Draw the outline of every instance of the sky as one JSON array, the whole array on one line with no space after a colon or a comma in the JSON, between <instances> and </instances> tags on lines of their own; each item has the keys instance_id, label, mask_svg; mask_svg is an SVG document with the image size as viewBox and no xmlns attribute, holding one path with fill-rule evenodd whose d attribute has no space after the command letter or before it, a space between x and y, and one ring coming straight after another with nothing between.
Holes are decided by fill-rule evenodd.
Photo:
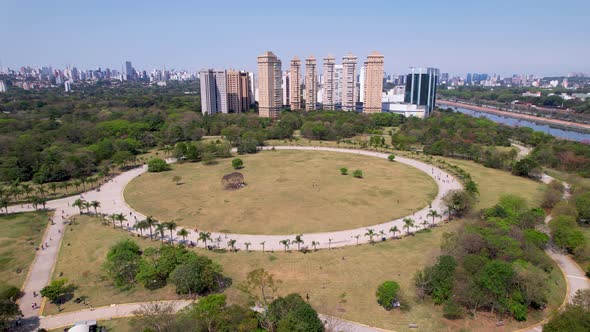
<instances>
[{"instance_id":1,"label":"sky","mask_svg":"<svg viewBox=\"0 0 590 332\"><path fill-rule=\"evenodd\" d=\"M68 65L86 69L104 67L120 69L125 60L130 60L136 68L150 70L156 68L198 70L204 68L230 68L256 71L256 56L271 50L282 60L284 70L293 56L304 58L312 54L319 59L331 54L340 62L343 55L352 51L362 62L373 50L385 55L385 70L389 73L404 74L411 65L435 67L455 75L471 72L497 73L503 75L518 73L549 75L583 72L590 73L590 0L448 0L444 1L402 0L314 0L209 0L205 1L99 0L0 0L0 66L15 68L25 65L64 68Z\"/></svg>"}]
</instances>

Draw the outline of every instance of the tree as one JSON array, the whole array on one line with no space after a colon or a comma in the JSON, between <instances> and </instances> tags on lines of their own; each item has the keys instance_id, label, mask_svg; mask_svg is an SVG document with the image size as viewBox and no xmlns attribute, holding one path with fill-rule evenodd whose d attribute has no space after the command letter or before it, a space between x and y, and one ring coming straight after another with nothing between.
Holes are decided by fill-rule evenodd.
<instances>
[{"instance_id":1,"label":"tree","mask_svg":"<svg viewBox=\"0 0 590 332\"><path fill-rule=\"evenodd\" d=\"M269 305L268 312L268 317L273 327L276 327L276 332L289 332L293 331L300 332L324 332L324 326L322 322L319 318L316 311L307 303L303 300L299 294L290 294L285 297L280 297L276 299ZM272 327L270 330L274 330Z\"/></svg>"},{"instance_id":2,"label":"tree","mask_svg":"<svg viewBox=\"0 0 590 332\"><path fill-rule=\"evenodd\" d=\"M440 216L436 210L432 210L432 208L427 215L427 217L432 217L432 226L434 226L435 222L435 218Z\"/></svg>"},{"instance_id":3,"label":"tree","mask_svg":"<svg viewBox=\"0 0 590 332\"><path fill-rule=\"evenodd\" d=\"M172 177L172 181L177 185L179 185L182 179L182 177L177 175L176 175Z\"/></svg>"},{"instance_id":4,"label":"tree","mask_svg":"<svg viewBox=\"0 0 590 332\"><path fill-rule=\"evenodd\" d=\"M414 277L414 282L418 292L418 297L423 298L425 294L431 296L435 304L441 304L450 299L452 294L455 279L454 275L457 265L456 261L452 256L444 255L438 257L436 265L426 267L422 270L417 272Z\"/></svg>"},{"instance_id":5,"label":"tree","mask_svg":"<svg viewBox=\"0 0 590 332\"><path fill-rule=\"evenodd\" d=\"M184 228L181 228L177 233L177 235L183 238L183 242L187 243L186 242L186 239L190 233L189 231Z\"/></svg>"},{"instance_id":6,"label":"tree","mask_svg":"<svg viewBox=\"0 0 590 332\"><path fill-rule=\"evenodd\" d=\"M363 174L362 170L358 169L354 171L353 172L352 174L354 178L363 178Z\"/></svg>"},{"instance_id":7,"label":"tree","mask_svg":"<svg viewBox=\"0 0 590 332\"><path fill-rule=\"evenodd\" d=\"M535 160L530 157L526 157L518 161L513 165L512 172L513 174L519 176L530 177L532 174L533 170L534 170L539 167L539 164Z\"/></svg>"},{"instance_id":8,"label":"tree","mask_svg":"<svg viewBox=\"0 0 590 332\"><path fill-rule=\"evenodd\" d=\"M134 225L134 226L135 229L139 230L141 238L142 236L143 238L143 231L150 227L147 224L146 220L142 220L138 222Z\"/></svg>"},{"instance_id":9,"label":"tree","mask_svg":"<svg viewBox=\"0 0 590 332\"><path fill-rule=\"evenodd\" d=\"M161 242L164 243L166 226L165 223L161 223L163 224L157 224L155 227L155 229L156 235L160 235Z\"/></svg>"},{"instance_id":10,"label":"tree","mask_svg":"<svg viewBox=\"0 0 590 332\"><path fill-rule=\"evenodd\" d=\"M148 172L160 172L167 171L171 169L169 164L168 164L162 159L158 158L154 158L148 161Z\"/></svg>"},{"instance_id":11,"label":"tree","mask_svg":"<svg viewBox=\"0 0 590 332\"><path fill-rule=\"evenodd\" d=\"M246 248L246 252L249 252L249 248L251 245L251 243L249 242L245 242L244 245Z\"/></svg>"},{"instance_id":12,"label":"tree","mask_svg":"<svg viewBox=\"0 0 590 332\"><path fill-rule=\"evenodd\" d=\"M365 236L369 237L370 241L370 243L374 244L373 237L377 235L376 234L373 229L367 229L367 233L366 231Z\"/></svg>"},{"instance_id":13,"label":"tree","mask_svg":"<svg viewBox=\"0 0 590 332\"><path fill-rule=\"evenodd\" d=\"M232 160L232 167L237 170L243 168L243 162L240 158L236 158Z\"/></svg>"},{"instance_id":14,"label":"tree","mask_svg":"<svg viewBox=\"0 0 590 332\"><path fill-rule=\"evenodd\" d=\"M13 320L23 315L17 303L10 299L0 299L0 330L4 330L8 331L9 323Z\"/></svg>"},{"instance_id":15,"label":"tree","mask_svg":"<svg viewBox=\"0 0 590 332\"><path fill-rule=\"evenodd\" d=\"M393 234L392 238L395 239L396 237L396 233L400 232L399 231L398 227L396 225L392 226L389 230L389 232L393 233Z\"/></svg>"},{"instance_id":16,"label":"tree","mask_svg":"<svg viewBox=\"0 0 590 332\"><path fill-rule=\"evenodd\" d=\"M178 225L175 222L171 221L172 222L168 222L164 223L164 227L168 230L170 231L170 240L172 244L174 242L173 231L175 231L176 230Z\"/></svg>"},{"instance_id":17,"label":"tree","mask_svg":"<svg viewBox=\"0 0 590 332\"><path fill-rule=\"evenodd\" d=\"M453 216L460 217L466 213L472 208L474 201L473 196L467 192L462 190L454 190L447 193L443 198L443 203L449 212L449 219Z\"/></svg>"},{"instance_id":18,"label":"tree","mask_svg":"<svg viewBox=\"0 0 590 332\"><path fill-rule=\"evenodd\" d=\"M40 294L48 299L58 307L58 311L61 311L61 305L66 295L70 294L73 290L73 287L70 285L66 285L68 279L63 278L57 279L53 281L47 286L40 290Z\"/></svg>"},{"instance_id":19,"label":"tree","mask_svg":"<svg viewBox=\"0 0 590 332\"><path fill-rule=\"evenodd\" d=\"M578 221L581 223L590 224L590 191L589 191L577 196L574 200L576 209L578 212Z\"/></svg>"},{"instance_id":20,"label":"tree","mask_svg":"<svg viewBox=\"0 0 590 332\"><path fill-rule=\"evenodd\" d=\"M206 326L208 332L216 331L216 326L223 317L224 315L224 309L226 305L226 294L213 294L208 296L201 298L197 304L193 307L192 311L195 317L198 321L202 321Z\"/></svg>"},{"instance_id":21,"label":"tree","mask_svg":"<svg viewBox=\"0 0 590 332\"><path fill-rule=\"evenodd\" d=\"M317 245L321 244L319 242L314 240L314 241L311 242L311 244L314 249L314 251L317 251Z\"/></svg>"},{"instance_id":22,"label":"tree","mask_svg":"<svg viewBox=\"0 0 590 332\"><path fill-rule=\"evenodd\" d=\"M340 168L341 175L347 175L348 173L348 169L345 167L341 167L343 168Z\"/></svg>"},{"instance_id":23,"label":"tree","mask_svg":"<svg viewBox=\"0 0 590 332\"><path fill-rule=\"evenodd\" d=\"M103 266L104 269L111 278L115 286L122 289L130 289L135 283L135 279L136 275L139 270L139 265L141 257L141 251L138 245L134 241L127 239L118 242L110 248Z\"/></svg>"},{"instance_id":24,"label":"tree","mask_svg":"<svg viewBox=\"0 0 590 332\"><path fill-rule=\"evenodd\" d=\"M152 216L148 216L145 220L146 224L150 231L150 239L153 239L153 232L152 228L156 226L158 223L158 221L154 218Z\"/></svg>"},{"instance_id":25,"label":"tree","mask_svg":"<svg viewBox=\"0 0 590 332\"><path fill-rule=\"evenodd\" d=\"M203 256L191 255L186 258L186 262L177 265L170 273L168 278L169 282L176 286L176 292L179 294L187 294L191 295L201 294L214 291L218 289L222 278L222 269L220 265L215 263L208 258Z\"/></svg>"},{"instance_id":26,"label":"tree","mask_svg":"<svg viewBox=\"0 0 590 332\"><path fill-rule=\"evenodd\" d=\"M262 247L262 251L264 254L265 248L265 241L261 242L260 244Z\"/></svg>"},{"instance_id":27,"label":"tree","mask_svg":"<svg viewBox=\"0 0 590 332\"><path fill-rule=\"evenodd\" d=\"M297 244L298 252L300 249L300 245L304 243L303 239L302 241L302 237L303 235L302 234L298 234L297 236L296 234L294 241L293 239L292 243L296 243Z\"/></svg>"},{"instance_id":28,"label":"tree","mask_svg":"<svg viewBox=\"0 0 590 332\"><path fill-rule=\"evenodd\" d=\"M390 154L388 157L388 159L391 163L392 162L395 160L396 156L394 154Z\"/></svg>"},{"instance_id":29,"label":"tree","mask_svg":"<svg viewBox=\"0 0 590 332\"><path fill-rule=\"evenodd\" d=\"M90 206L94 209L95 213L95 215L99 215L98 214L97 210L101 205L99 201L93 200L94 201L90 202Z\"/></svg>"},{"instance_id":30,"label":"tree","mask_svg":"<svg viewBox=\"0 0 590 332\"><path fill-rule=\"evenodd\" d=\"M245 281L238 285L238 289L246 294L254 304L254 305L262 308L261 322L265 328L273 328L273 322L269 316L269 298L272 302L275 298L275 295L278 289L278 285L282 282L279 280L275 280L274 276L263 269L259 268L251 271L248 274Z\"/></svg>"},{"instance_id":31,"label":"tree","mask_svg":"<svg viewBox=\"0 0 590 332\"><path fill-rule=\"evenodd\" d=\"M395 307L398 300L398 295L400 288L399 284L394 281L384 281L378 288L376 292L377 301L379 305L383 306L387 310L391 310Z\"/></svg>"},{"instance_id":32,"label":"tree","mask_svg":"<svg viewBox=\"0 0 590 332\"><path fill-rule=\"evenodd\" d=\"M334 239L330 238L328 240L328 246L329 244L328 248L330 251L331 247L331 244L333 240Z\"/></svg>"},{"instance_id":33,"label":"tree","mask_svg":"<svg viewBox=\"0 0 590 332\"><path fill-rule=\"evenodd\" d=\"M286 253L288 249L290 244L291 243L289 239L285 239L278 242L284 246L284 250Z\"/></svg>"},{"instance_id":34,"label":"tree","mask_svg":"<svg viewBox=\"0 0 590 332\"><path fill-rule=\"evenodd\" d=\"M231 249L231 251L236 251L235 244L236 244L236 240L234 239L230 239L227 244L228 244L228 245Z\"/></svg>"},{"instance_id":35,"label":"tree","mask_svg":"<svg viewBox=\"0 0 590 332\"><path fill-rule=\"evenodd\" d=\"M210 241L212 240L210 232L205 232L201 231L200 233L199 231L198 241L202 241L204 243L204 247L207 248L207 243L208 239Z\"/></svg>"},{"instance_id":36,"label":"tree","mask_svg":"<svg viewBox=\"0 0 590 332\"><path fill-rule=\"evenodd\" d=\"M571 303L567 304L564 310L553 316L543 327L543 331L550 332L557 332L566 331L571 332L584 332L590 330L590 290L578 290Z\"/></svg>"},{"instance_id":37,"label":"tree","mask_svg":"<svg viewBox=\"0 0 590 332\"><path fill-rule=\"evenodd\" d=\"M116 214L116 220L120 222L120 226L122 230L123 227L123 222L125 222L127 220L124 214L122 213L118 213L120 214Z\"/></svg>"},{"instance_id":38,"label":"tree","mask_svg":"<svg viewBox=\"0 0 590 332\"><path fill-rule=\"evenodd\" d=\"M408 235L410 234L410 228L414 227L414 220L411 218L404 218L403 220L404 224L403 228L405 228Z\"/></svg>"},{"instance_id":39,"label":"tree","mask_svg":"<svg viewBox=\"0 0 590 332\"><path fill-rule=\"evenodd\" d=\"M82 210L84 206L84 203L85 201L79 198L72 203L72 206L79 208L80 215L81 214L83 214L83 212Z\"/></svg>"},{"instance_id":40,"label":"tree","mask_svg":"<svg viewBox=\"0 0 590 332\"><path fill-rule=\"evenodd\" d=\"M132 318L131 325L135 327L140 331L169 332L174 332L175 312L175 307L173 303L167 302L153 302L146 304L142 304L139 309L133 311L134 318Z\"/></svg>"}]
</instances>

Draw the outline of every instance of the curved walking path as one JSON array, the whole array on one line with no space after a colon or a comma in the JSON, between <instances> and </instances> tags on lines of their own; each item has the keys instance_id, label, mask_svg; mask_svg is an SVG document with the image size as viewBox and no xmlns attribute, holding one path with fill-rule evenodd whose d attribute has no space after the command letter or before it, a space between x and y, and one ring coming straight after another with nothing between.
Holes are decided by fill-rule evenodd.
<instances>
[{"instance_id":1,"label":"curved walking path","mask_svg":"<svg viewBox=\"0 0 590 332\"><path fill-rule=\"evenodd\" d=\"M126 185L136 177L147 171L146 165L123 173L98 188L79 195L75 195L47 202L46 208L55 212L51 218L52 224L48 226L43 237L43 244L47 245L46 249L38 251L32 264L22 290L24 295L18 302L23 313L23 330L32 329L39 325L39 314L44 304L38 292L49 283L57 260L59 249L68 217L80 214L78 208L73 207L72 203L79 198L89 201L100 201L100 212L104 214L123 213L127 218L126 229L132 232L135 222L145 219L144 215L131 208L124 200L124 190ZM357 244L357 239L353 236L360 235L358 243L367 243L370 239L364 236L367 229L371 228L377 233L383 229L387 234L391 227L396 226L403 231L403 217L382 224L354 229L332 232L304 234L305 243L318 242L318 248L340 247ZM430 207L426 207L410 216L417 224L424 220L431 220L427 215L430 209L437 210L441 215L443 210L442 197L451 190L460 189L461 185L453 176L436 167L410 158L396 157L396 161L416 168L431 176L437 184L439 189L436 197ZM281 250L280 241L287 238L292 240L296 234L278 235L229 234L211 232L211 238L220 240L220 244L226 247L228 238L237 240L236 248L245 249L245 242L251 243L250 250ZM358 154L380 158L387 160L388 154L373 151L320 147L276 146L276 150L314 150ZM31 211L35 210L31 204L22 204L8 207L8 212L13 213ZM187 240L198 244L198 234L192 232ZM442 221L445 217L439 217L436 222ZM264 150L271 150L267 146Z\"/></svg>"}]
</instances>

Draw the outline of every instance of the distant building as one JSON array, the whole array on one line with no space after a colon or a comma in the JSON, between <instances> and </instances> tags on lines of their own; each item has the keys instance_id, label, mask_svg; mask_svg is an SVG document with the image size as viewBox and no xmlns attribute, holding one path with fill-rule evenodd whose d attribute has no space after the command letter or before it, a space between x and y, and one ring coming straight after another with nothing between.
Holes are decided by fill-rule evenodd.
<instances>
[{"instance_id":1,"label":"distant building","mask_svg":"<svg viewBox=\"0 0 590 332\"><path fill-rule=\"evenodd\" d=\"M66 81L65 80L64 85L65 92L71 92L71 85L70 81Z\"/></svg>"},{"instance_id":2,"label":"distant building","mask_svg":"<svg viewBox=\"0 0 590 332\"><path fill-rule=\"evenodd\" d=\"M359 80L358 78L359 84L359 92L358 96L360 103L363 103L365 98L366 69L365 65L360 68Z\"/></svg>"},{"instance_id":3,"label":"distant building","mask_svg":"<svg viewBox=\"0 0 590 332\"><path fill-rule=\"evenodd\" d=\"M305 71L305 88L306 92L305 101L305 109L309 111L310 110L316 110L317 86L317 81L316 65L316 61L315 57L311 56L306 58Z\"/></svg>"},{"instance_id":4,"label":"distant building","mask_svg":"<svg viewBox=\"0 0 590 332\"><path fill-rule=\"evenodd\" d=\"M228 112L240 113L249 111L250 101L250 97L249 76L247 72L242 72L235 70L229 70L226 72L227 90L227 94Z\"/></svg>"},{"instance_id":5,"label":"distant building","mask_svg":"<svg viewBox=\"0 0 590 332\"><path fill-rule=\"evenodd\" d=\"M383 70L384 66L384 56L376 52L374 52L368 56L365 65L366 70L364 90L363 113L378 113L382 111L382 96L384 72Z\"/></svg>"},{"instance_id":6,"label":"distant building","mask_svg":"<svg viewBox=\"0 0 590 332\"><path fill-rule=\"evenodd\" d=\"M522 96L525 97L541 97L541 95L542 95L540 91L536 92L527 91L527 92L522 93Z\"/></svg>"},{"instance_id":7,"label":"distant building","mask_svg":"<svg viewBox=\"0 0 590 332\"><path fill-rule=\"evenodd\" d=\"M125 74L126 80L130 80L128 81L134 80L136 76L135 71L135 70L132 65L132 62L130 61L126 61L125 64Z\"/></svg>"},{"instance_id":8,"label":"distant building","mask_svg":"<svg viewBox=\"0 0 590 332\"><path fill-rule=\"evenodd\" d=\"M343 57L342 68L342 80L341 97L342 109L346 111L355 111L356 107L357 98L356 81L356 71L357 57L349 53Z\"/></svg>"},{"instance_id":9,"label":"distant building","mask_svg":"<svg viewBox=\"0 0 590 332\"><path fill-rule=\"evenodd\" d=\"M335 109L341 109L342 103L342 93L343 71L343 65L338 65L338 64L334 66L334 97Z\"/></svg>"},{"instance_id":10,"label":"distant building","mask_svg":"<svg viewBox=\"0 0 590 332\"><path fill-rule=\"evenodd\" d=\"M258 56L258 90L259 112L259 117L277 118L282 105L282 91L281 87L282 81L282 75L281 62L276 55L269 51L260 56Z\"/></svg>"},{"instance_id":11,"label":"distant building","mask_svg":"<svg viewBox=\"0 0 590 332\"><path fill-rule=\"evenodd\" d=\"M283 73L282 78L282 102L283 106L289 106L290 104L290 81L291 81L290 77L291 75L289 70L287 70Z\"/></svg>"},{"instance_id":12,"label":"distant building","mask_svg":"<svg viewBox=\"0 0 590 332\"><path fill-rule=\"evenodd\" d=\"M329 55L323 59L323 97L322 95L323 109L326 110L335 110L335 87L336 83L335 72L335 57Z\"/></svg>"},{"instance_id":13,"label":"distant building","mask_svg":"<svg viewBox=\"0 0 590 332\"><path fill-rule=\"evenodd\" d=\"M200 71L201 110L203 114L211 115L217 113L228 113L227 87L226 76L226 72L223 70L217 70L209 69Z\"/></svg>"},{"instance_id":14,"label":"distant building","mask_svg":"<svg viewBox=\"0 0 590 332\"><path fill-rule=\"evenodd\" d=\"M434 108L435 105L436 93L439 75L439 69L433 68L416 68L412 67L410 73L407 77L405 92L405 102L411 104L421 106L426 106L426 112L424 117L428 117Z\"/></svg>"},{"instance_id":15,"label":"distant building","mask_svg":"<svg viewBox=\"0 0 590 332\"><path fill-rule=\"evenodd\" d=\"M7 85L4 81L0 81L0 92L6 92L7 90Z\"/></svg>"},{"instance_id":16,"label":"distant building","mask_svg":"<svg viewBox=\"0 0 590 332\"><path fill-rule=\"evenodd\" d=\"M289 93L290 101L290 106L291 110L297 110L301 109L301 98L302 100L301 91L301 74L300 70L301 64L301 60L296 56L290 61L290 95Z\"/></svg>"}]
</instances>

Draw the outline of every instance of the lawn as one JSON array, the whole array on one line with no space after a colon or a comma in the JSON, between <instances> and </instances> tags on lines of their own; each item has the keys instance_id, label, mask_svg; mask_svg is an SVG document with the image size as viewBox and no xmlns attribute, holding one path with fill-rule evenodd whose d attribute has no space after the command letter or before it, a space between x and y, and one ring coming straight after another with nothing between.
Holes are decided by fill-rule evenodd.
<instances>
[{"instance_id":1,"label":"lawn","mask_svg":"<svg viewBox=\"0 0 590 332\"><path fill-rule=\"evenodd\" d=\"M477 183L480 194L478 203L476 207L478 209L489 207L497 203L498 199L505 194L514 194L526 198L530 206L539 206L541 202L543 191L545 186L543 183L524 178L511 175L509 172L491 168L487 168L472 161L448 158L433 157L437 159L443 159L449 163L454 164L462 168L471 174L473 180Z\"/></svg>"},{"instance_id":2,"label":"lawn","mask_svg":"<svg viewBox=\"0 0 590 332\"><path fill-rule=\"evenodd\" d=\"M0 216L0 284L4 283L21 288L24 283L29 267L35 256L35 247L39 245L43 236L44 231L49 221L47 221L49 214L45 212L30 212L28 213L20 213Z\"/></svg>"},{"instance_id":3,"label":"lawn","mask_svg":"<svg viewBox=\"0 0 590 332\"><path fill-rule=\"evenodd\" d=\"M173 220L184 227L237 233L276 234L305 233L340 230L378 224L410 214L426 206L435 195L437 190L435 182L426 174L406 165L372 157L332 152L308 151L265 151L257 154L240 156L246 166L239 171L245 176L246 187L235 190L225 190L220 182L223 175L232 172L231 159L220 159L216 165L205 165L201 163L186 163L173 166L173 170L168 172L144 174L129 183L125 191L125 197L128 203L138 211L162 221ZM354 169L362 169L363 179L353 178L350 174ZM347 167L350 175L340 175L340 167ZM182 178L180 185L176 185L172 180L175 175Z\"/></svg>"},{"instance_id":4,"label":"lawn","mask_svg":"<svg viewBox=\"0 0 590 332\"><path fill-rule=\"evenodd\" d=\"M83 296L87 297L86 303L95 307L119 303L137 302L177 298L173 287L168 286L156 291L150 291L138 285L132 291L121 291L112 286L102 270L101 266L110 247L117 242L131 237L130 233L119 230L114 230L109 226L103 225L99 219L89 216L76 216L76 223L66 228L53 278L67 278L68 282L78 287L75 291L74 298ZM62 311L73 311L89 308L82 303L77 304L72 300L62 306ZM43 314L48 315L58 313L57 307L47 301ZM142 247L153 246L159 246L159 242L136 238Z\"/></svg>"}]
</instances>

